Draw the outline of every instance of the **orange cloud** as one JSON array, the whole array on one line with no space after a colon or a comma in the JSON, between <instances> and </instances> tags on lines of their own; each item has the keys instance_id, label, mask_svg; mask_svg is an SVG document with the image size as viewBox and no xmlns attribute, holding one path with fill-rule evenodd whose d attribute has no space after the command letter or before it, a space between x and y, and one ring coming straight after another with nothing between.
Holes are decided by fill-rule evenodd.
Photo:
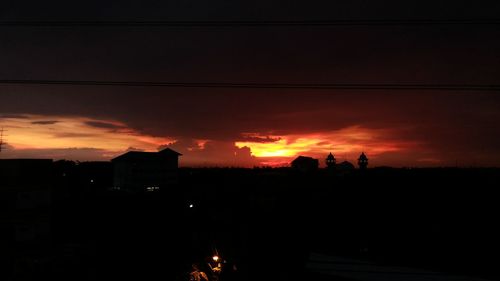
<instances>
[{"instance_id":1,"label":"orange cloud","mask_svg":"<svg viewBox=\"0 0 500 281\"><path fill-rule=\"evenodd\" d=\"M339 158L343 158L347 160L354 161L357 157L363 151L376 158L377 156L385 153L394 152L405 151L418 145L416 142L411 142L394 139L394 132L386 129L370 129L357 126L352 126L340 130L307 134L295 134L278 136L274 135L268 137L277 141L272 142L247 141L241 142L236 142L236 147L250 147L253 156L262 158L262 164L274 166L279 165L284 165L287 159L293 158L299 155L309 155L315 157L325 157L329 152L333 152Z\"/></svg>"},{"instance_id":2,"label":"orange cloud","mask_svg":"<svg viewBox=\"0 0 500 281\"><path fill-rule=\"evenodd\" d=\"M145 135L128 127L123 123L112 120L99 120L81 117L25 115L21 118L17 117L3 117L0 121L0 127L3 127L8 133L6 140L10 146L15 150L30 150L37 149L41 150L71 148L89 148L101 150L105 153L104 158L109 158L124 151L130 147L136 147L148 151L156 151L159 146L166 143L174 142L175 140L171 138L153 137L155 136Z\"/></svg>"}]
</instances>

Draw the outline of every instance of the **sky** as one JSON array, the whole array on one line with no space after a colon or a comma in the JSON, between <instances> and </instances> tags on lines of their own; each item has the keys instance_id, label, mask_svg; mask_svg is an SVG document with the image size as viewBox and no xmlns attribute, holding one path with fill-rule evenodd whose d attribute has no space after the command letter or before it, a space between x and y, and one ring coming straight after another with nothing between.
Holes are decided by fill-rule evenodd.
<instances>
[{"instance_id":1,"label":"sky","mask_svg":"<svg viewBox=\"0 0 500 281\"><path fill-rule=\"evenodd\" d=\"M85 161L108 160L127 151L154 151L169 147L182 153L181 166L285 166L299 154L323 160L331 152L341 161L355 161L363 150L370 159L370 166L500 166L500 93L493 91L371 90L198 88L0 84L0 126L5 129L4 145L0 158L47 158ZM237 27L68 27L0 26L0 79L136 81L198 83L301 83L464 84L500 85L500 25L412 25L407 26ZM70 1L19 1L6 1L0 12L0 21L197 21L232 20L271 21L399 19L495 19L500 12L498 1L393 1L286 1L175 1Z\"/></svg>"}]
</instances>

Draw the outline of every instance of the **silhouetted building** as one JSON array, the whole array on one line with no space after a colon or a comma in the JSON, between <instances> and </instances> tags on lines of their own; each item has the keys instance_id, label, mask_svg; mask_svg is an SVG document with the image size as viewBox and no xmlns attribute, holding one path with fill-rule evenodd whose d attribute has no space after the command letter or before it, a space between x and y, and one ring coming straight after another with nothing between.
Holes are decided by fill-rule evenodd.
<instances>
[{"instance_id":1,"label":"silhouetted building","mask_svg":"<svg viewBox=\"0 0 500 281\"><path fill-rule=\"evenodd\" d=\"M327 156L326 161L327 168L331 170L335 168L336 164L336 160L333 154L331 153Z\"/></svg>"},{"instance_id":2,"label":"silhouetted building","mask_svg":"<svg viewBox=\"0 0 500 281\"><path fill-rule=\"evenodd\" d=\"M152 192L153 191L158 191L162 188L177 183L178 179L178 159L181 154L171 149L167 148L159 152L139 152L131 151L112 159L114 174L114 188L121 190L144 191Z\"/></svg>"},{"instance_id":3,"label":"silhouetted building","mask_svg":"<svg viewBox=\"0 0 500 281\"><path fill-rule=\"evenodd\" d=\"M308 172L317 170L319 166L319 162L318 159L311 158L311 157L300 156L291 162L291 164L292 168L298 170L302 172Z\"/></svg>"},{"instance_id":4,"label":"silhouetted building","mask_svg":"<svg viewBox=\"0 0 500 281\"><path fill-rule=\"evenodd\" d=\"M365 155L363 151L358 160L358 162L359 168L363 170L367 168L368 164L368 160L369 160L366 155Z\"/></svg>"},{"instance_id":5,"label":"silhouetted building","mask_svg":"<svg viewBox=\"0 0 500 281\"><path fill-rule=\"evenodd\" d=\"M351 163L347 161L342 161L344 162L339 163L336 168L340 171L350 171L355 170L355 166Z\"/></svg>"}]
</instances>

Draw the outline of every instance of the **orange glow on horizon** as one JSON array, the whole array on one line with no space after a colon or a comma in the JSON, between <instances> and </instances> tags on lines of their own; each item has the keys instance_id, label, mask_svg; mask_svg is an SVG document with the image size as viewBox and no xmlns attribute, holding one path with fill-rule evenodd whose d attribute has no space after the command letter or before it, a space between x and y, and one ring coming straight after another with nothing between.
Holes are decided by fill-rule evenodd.
<instances>
[{"instance_id":1,"label":"orange glow on horizon","mask_svg":"<svg viewBox=\"0 0 500 281\"><path fill-rule=\"evenodd\" d=\"M371 158L384 153L405 150L415 145L415 143L406 142L391 140L391 131L383 129L371 129L354 126L339 130L333 131L310 134L295 134L279 136L269 136L270 139L276 139L276 141L264 142L236 142L235 145L240 148L245 147L250 148L253 156L266 159L261 163L266 163L271 166L281 166L288 159L303 155L321 158L326 156L330 152L334 153L339 160L343 158L348 159L352 161L356 159L362 151L366 152Z\"/></svg>"},{"instance_id":2,"label":"orange glow on horizon","mask_svg":"<svg viewBox=\"0 0 500 281\"><path fill-rule=\"evenodd\" d=\"M89 118L81 117L25 115L25 118L2 118L1 122L2 126L9 132L7 141L9 145L18 150L27 149L50 149L73 148L89 148L100 149L106 152L106 157L117 153L121 153L131 147L148 151L156 151L159 146L165 144L174 142L174 139L156 137L148 135L142 134L128 127L123 123L111 120L98 120Z\"/></svg>"},{"instance_id":3,"label":"orange glow on horizon","mask_svg":"<svg viewBox=\"0 0 500 281\"><path fill-rule=\"evenodd\" d=\"M195 166L237 166L252 167L258 165L277 167L288 166L292 159L300 155L318 158L322 164L328 153L332 152L339 162L347 160L354 163L361 152L365 152L371 160L379 160L384 164L390 161L398 162L402 159L400 155L418 152L417 162L435 164L440 162L438 158L422 149L422 144L402 139L403 133L397 129L372 129L359 126L353 126L338 130L299 134L267 135L256 133L243 133L242 135L246 141L222 141L199 138L195 139L181 139L174 148L184 154L183 163ZM0 119L0 127L5 127L6 133L7 150L2 151L2 157L26 158L35 157L75 160L108 160L129 150L157 151L159 147L176 143L177 139L166 137L159 137L142 133L129 127L124 123L113 120L96 119L77 116L46 116L25 114L17 117L4 117Z\"/></svg>"}]
</instances>

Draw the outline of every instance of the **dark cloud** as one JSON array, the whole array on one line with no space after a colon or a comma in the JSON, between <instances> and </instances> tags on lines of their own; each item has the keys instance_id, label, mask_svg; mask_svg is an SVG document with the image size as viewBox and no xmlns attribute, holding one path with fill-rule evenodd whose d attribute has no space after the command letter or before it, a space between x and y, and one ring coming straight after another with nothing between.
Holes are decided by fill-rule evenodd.
<instances>
[{"instance_id":1,"label":"dark cloud","mask_svg":"<svg viewBox=\"0 0 500 281\"><path fill-rule=\"evenodd\" d=\"M57 123L60 121L51 120L47 120L49 121L37 121L31 122L31 124L40 125L52 125Z\"/></svg>"},{"instance_id":2,"label":"dark cloud","mask_svg":"<svg viewBox=\"0 0 500 281\"><path fill-rule=\"evenodd\" d=\"M130 147L128 148L127 148L126 152L133 151L140 152L144 152L144 150L139 148L134 147Z\"/></svg>"},{"instance_id":3,"label":"dark cloud","mask_svg":"<svg viewBox=\"0 0 500 281\"><path fill-rule=\"evenodd\" d=\"M252 134L243 134L241 138L237 139L237 141L242 142L247 142L266 143L272 143L281 140L281 138L279 137L264 136Z\"/></svg>"},{"instance_id":4,"label":"dark cloud","mask_svg":"<svg viewBox=\"0 0 500 281\"><path fill-rule=\"evenodd\" d=\"M111 123L98 121L86 121L85 124L92 127L107 129L116 130L126 128L122 125L119 125Z\"/></svg>"},{"instance_id":5,"label":"dark cloud","mask_svg":"<svg viewBox=\"0 0 500 281\"><path fill-rule=\"evenodd\" d=\"M219 141L208 141L201 145L194 140L184 139L174 143L160 147L160 149L166 148L170 148L183 154L181 158L181 165L186 166L197 166L208 167L215 166L238 167L249 167L259 165L259 160L252 156L249 148L247 147L238 148L233 142Z\"/></svg>"}]
</instances>

